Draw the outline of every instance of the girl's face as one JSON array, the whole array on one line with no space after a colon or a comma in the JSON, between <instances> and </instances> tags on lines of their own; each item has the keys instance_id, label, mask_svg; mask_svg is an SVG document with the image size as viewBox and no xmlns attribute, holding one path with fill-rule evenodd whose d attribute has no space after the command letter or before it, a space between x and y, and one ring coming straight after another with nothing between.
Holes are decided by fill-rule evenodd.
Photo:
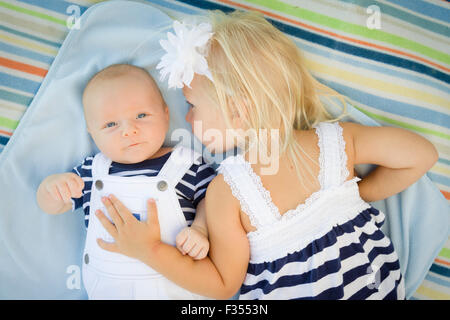
<instances>
[{"instance_id":1,"label":"girl's face","mask_svg":"<svg viewBox=\"0 0 450 320\"><path fill-rule=\"evenodd\" d=\"M193 133L206 147L211 153L219 153L231 149L236 145L235 141L231 137L234 129L228 128L222 114L217 106L215 106L215 102L208 96L202 86L202 81L210 81L204 76L198 75L196 74L191 84L191 88L186 86L183 88L183 92L190 107L185 119L192 127Z\"/></svg>"}]
</instances>

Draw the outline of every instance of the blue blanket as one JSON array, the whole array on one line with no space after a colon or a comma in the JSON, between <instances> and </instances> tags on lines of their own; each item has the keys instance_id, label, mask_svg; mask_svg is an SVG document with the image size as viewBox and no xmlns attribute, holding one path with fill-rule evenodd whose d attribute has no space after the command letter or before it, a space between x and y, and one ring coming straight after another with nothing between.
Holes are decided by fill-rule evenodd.
<instances>
[{"instance_id":1,"label":"blue blanket","mask_svg":"<svg viewBox=\"0 0 450 320\"><path fill-rule=\"evenodd\" d=\"M85 299L86 294L82 285L80 270L85 237L84 216L82 210L55 216L47 215L38 208L35 198L36 189L43 178L53 173L69 171L87 155L98 151L86 131L81 102L82 91L89 78L104 67L116 63L128 63L147 68L157 81L159 77L154 69L163 52L159 45L159 41L171 27L172 21L167 15L149 5L123 1L100 3L88 9L81 17L80 28L71 30L61 48L39 90L12 137L0 156L0 299ZM399 255L401 266L406 282L407 295L411 296L420 284L449 233L449 210L447 202L426 175L403 193L373 204L387 214L387 221L384 227L386 232L390 236ZM165 83L159 83L163 95L170 109L171 123L165 144L172 144L169 138L175 128L191 129L184 119L188 108L180 90L168 90ZM372 120L350 106L349 120L368 125L378 125Z\"/></svg>"}]
</instances>

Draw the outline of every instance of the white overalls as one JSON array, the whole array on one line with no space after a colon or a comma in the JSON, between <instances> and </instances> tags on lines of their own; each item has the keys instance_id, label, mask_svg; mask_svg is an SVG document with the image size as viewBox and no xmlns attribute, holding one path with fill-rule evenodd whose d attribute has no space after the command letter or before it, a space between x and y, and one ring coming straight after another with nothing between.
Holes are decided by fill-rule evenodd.
<instances>
[{"instance_id":1,"label":"white overalls","mask_svg":"<svg viewBox=\"0 0 450 320\"><path fill-rule=\"evenodd\" d=\"M175 247L176 236L187 224L175 191L175 187L193 163L197 163L201 155L190 149L180 146L174 148L169 158L157 176L153 177L142 176L130 177L110 176L109 171L111 160L101 153L96 155L92 163L92 183L90 205L90 216L84 253L83 269L83 282L90 299L206 299L204 297L194 294L176 285L139 260L128 257L124 255L104 250L98 246L96 239L101 238L108 242L115 242L94 214L98 208L111 220L110 216L101 201L101 197L113 194L141 221L145 221L147 217L147 199L156 198L162 241Z\"/></svg>"}]
</instances>

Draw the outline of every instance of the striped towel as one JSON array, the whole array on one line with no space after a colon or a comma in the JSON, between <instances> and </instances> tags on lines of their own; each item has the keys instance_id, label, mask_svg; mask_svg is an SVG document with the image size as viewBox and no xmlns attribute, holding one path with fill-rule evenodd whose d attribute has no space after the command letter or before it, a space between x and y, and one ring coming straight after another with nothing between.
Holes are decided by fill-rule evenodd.
<instances>
[{"instance_id":1,"label":"striped towel","mask_svg":"<svg viewBox=\"0 0 450 320\"><path fill-rule=\"evenodd\" d=\"M202 1L151 0L142 2L147 2L176 18L199 13L206 9L219 9L226 11L237 9L261 11L275 25L290 36L303 51L309 67L316 78L350 98L354 106L383 125L406 128L422 135L435 144L439 152L439 160L428 174L446 198L450 200L450 66L450 42L449 37L450 3L437 0L397 0L385 1L363 0L332 0L298 1L294 0ZM89 6L99 1L89 0L57 1L19 0L0 0L0 152L4 148L38 89L72 24ZM447 241L415 295L414 299L450 299L450 241Z\"/></svg>"}]
</instances>

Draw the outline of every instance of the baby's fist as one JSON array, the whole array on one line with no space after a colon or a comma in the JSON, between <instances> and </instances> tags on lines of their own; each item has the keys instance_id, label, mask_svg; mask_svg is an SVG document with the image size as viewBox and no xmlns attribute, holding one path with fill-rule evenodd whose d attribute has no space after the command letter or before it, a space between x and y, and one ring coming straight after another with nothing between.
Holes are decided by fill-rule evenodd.
<instances>
[{"instance_id":1,"label":"baby's fist","mask_svg":"<svg viewBox=\"0 0 450 320\"><path fill-rule=\"evenodd\" d=\"M207 237L199 230L194 227L186 227L180 231L176 238L176 245L178 249L183 255L187 254L196 260L200 260L206 257L208 253L209 249L209 242Z\"/></svg>"},{"instance_id":2,"label":"baby's fist","mask_svg":"<svg viewBox=\"0 0 450 320\"><path fill-rule=\"evenodd\" d=\"M70 203L72 198L80 198L82 195L82 191L84 187L84 182L81 177L74 173L62 173L49 176L46 185L46 189L55 200L64 202L65 203Z\"/></svg>"}]
</instances>

